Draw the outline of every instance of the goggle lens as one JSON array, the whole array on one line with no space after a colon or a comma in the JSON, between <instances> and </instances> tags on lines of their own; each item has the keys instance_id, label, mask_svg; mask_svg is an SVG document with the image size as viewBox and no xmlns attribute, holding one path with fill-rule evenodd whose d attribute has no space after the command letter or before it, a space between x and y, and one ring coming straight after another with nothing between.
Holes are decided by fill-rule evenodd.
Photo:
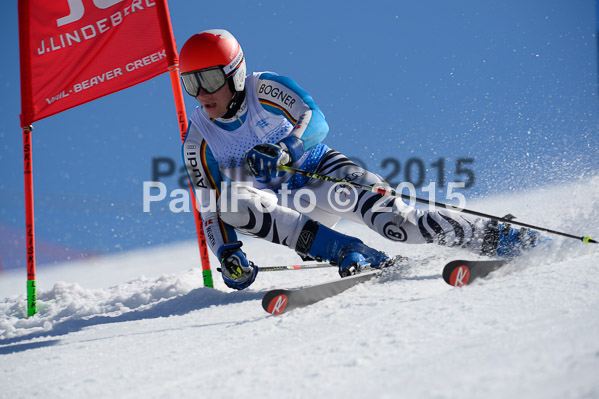
<instances>
[{"instance_id":1,"label":"goggle lens","mask_svg":"<svg viewBox=\"0 0 599 399\"><path fill-rule=\"evenodd\" d=\"M221 67L215 67L186 73L181 76L184 87L187 93L194 97L197 97L202 89L210 94L214 93L222 88L226 82L226 77Z\"/></svg>"}]
</instances>

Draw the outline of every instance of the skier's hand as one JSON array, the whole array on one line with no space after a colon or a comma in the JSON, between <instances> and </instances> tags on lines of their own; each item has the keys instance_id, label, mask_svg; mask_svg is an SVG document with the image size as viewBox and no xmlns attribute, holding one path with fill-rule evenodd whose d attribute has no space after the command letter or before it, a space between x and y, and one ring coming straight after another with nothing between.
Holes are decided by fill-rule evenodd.
<instances>
[{"instance_id":1,"label":"skier's hand","mask_svg":"<svg viewBox=\"0 0 599 399\"><path fill-rule=\"evenodd\" d=\"M263 143L255 146L246 152L245 157L245 166L247 173L257 178L264 178L268 181L273 178L281 176L284 172L279 172L279 166L288 164L291 160L291 157L288 151L278 144Z\"/></svg>"},{"instance_id":2,"label":"skier's hand","mask_svg":"<svg viewBox=\"0 0 599 399\"><path fill-rule=\"evenodd\" d=\"M300 138L290 135L285 138L276 144L265 143L256 145L245 153L245 167L248 174L257 178L262 178L267 182L276 177L281 177L285 172L279 172L279 166L289 164L300 159L305 152L304 143Z\"/></svg>"},{"instance_id":3,"label":"skier's hand","mask_svg":"<svg viewBox=\"0 0 599 399\"><path fill-rule=\"evenodd\" d=\"M224 282L228 287L239 290L245 289L253 283L258 273L258 267L247 260L245 253L240 250L242 244L239 240L235 242L227 243L220 247L217 252L221 265L221 271Z\"/></svg>"}]
</instances>

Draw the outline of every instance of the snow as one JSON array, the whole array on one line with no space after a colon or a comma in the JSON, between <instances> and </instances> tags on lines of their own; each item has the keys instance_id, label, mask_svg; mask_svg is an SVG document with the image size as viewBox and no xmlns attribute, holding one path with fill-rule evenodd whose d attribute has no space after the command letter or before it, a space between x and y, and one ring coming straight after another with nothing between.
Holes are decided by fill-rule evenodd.
<instances>
[{"instance_id":1,"label":"snow","mask_svg":"<svg viewBox=\"0 0 599 399\"><path fill-rule=\"evenodd\" d=\"M203 288L196 245L191 242L38 269L39 314L25 318L24 273L5 273L0 278L0 398L118 397L123 398L229 398L233 397L286 398L466 398L598 398L599 394L599 268L596 259L597 247L554 236L550 248L538 248L485 279L464 288L449 287L441 278L441 266L449 260L473 256L460 250L431 246L408 246L389 242L357 225L346 223L340 228L393 255L402 254L412 259L408 266L379 280L367 282L337 296L281 316L270 316L261 307L261 299L267 289L308 285L336 278L335 268L261 273L250 289L238 293L227 289L214 271L215 289ZM599 177L594 177L563 185L469 202L469 208L496 214L513 213L525 222L577 234L599 236ZM251 238L243 248L261 266L298 263L298 257L291 251Z\"/></svg>"}]
</instances>

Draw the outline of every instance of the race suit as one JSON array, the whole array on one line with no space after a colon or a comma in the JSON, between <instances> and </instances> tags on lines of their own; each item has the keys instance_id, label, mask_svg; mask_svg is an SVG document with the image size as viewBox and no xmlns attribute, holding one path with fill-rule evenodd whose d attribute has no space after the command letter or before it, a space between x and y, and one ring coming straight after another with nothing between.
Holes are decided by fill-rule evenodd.
<instances>
[{"instance_id":1,"label":"race suit","mask_svg":"<svg viewBox=\"0 0 599 399\"><path fill-rule=\"evenodd\" d=\"M441 245L466 247L476 252L485 252L485 222L478 220L469 220L456 213L416 209L405 204L401 199L354 188L345 184L335 184L290 173L274 178L267 177L255 178L245 172L244 155L252 147L261 143L277 143L291 135L301 139L305 151L300 158L292 160L291 166L311 172L368 185L385 183L381 177L357 165L341 153L328 147L322 142L329 130L325 117L312 98L291 79L268 72L250 74L246 79L244 101L236 115L229 119L210 119L200 106L191 114L189 128L182 149L184 162L199 205L208 244L214 254L224 244L238 240L236 231L296 249L299 234L308 220L313 219L332 228L342 217L363 224L392 241L408 243L436 243Z\"/></svg>"}]
</instances>

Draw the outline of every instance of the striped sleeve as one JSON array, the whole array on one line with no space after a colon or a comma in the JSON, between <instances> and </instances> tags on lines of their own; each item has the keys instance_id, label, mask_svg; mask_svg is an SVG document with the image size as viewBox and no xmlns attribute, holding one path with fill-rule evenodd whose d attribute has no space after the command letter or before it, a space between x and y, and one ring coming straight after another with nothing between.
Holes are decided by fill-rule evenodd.
<instances>
[{"instance_id":1,"label":"striped sleeve","mask_svg":"<svg viewBox=\"0 0 599 399\"><path fill-rule=\"evenodd\" d=\"M189 180L193 188L203 221L204 230L207 242L212 252L216 255L218 250L223 244L238 240L234 229L222 221L218 215L217 205L221 187L222 177L216 161L209 147L194 124L190 123L185 142L182 147L183 159Z\"/></svg>"},{"instance_id":2,"label":"striped sleeve","mask_svg":"<svg viewBox=\"0 0 599 399\"><path fill-rule=\"evenodd\" d=\"M263 108L274 114L283 116L289 120L294 126L292 134L303 142L305 151L311 150L325 138L328 132L329 127L322 112L310 95L303 90L296 82L289 78L266 72L260 75L257 86L257 90L258 98Z\"/></svg>"}]
</instances>

